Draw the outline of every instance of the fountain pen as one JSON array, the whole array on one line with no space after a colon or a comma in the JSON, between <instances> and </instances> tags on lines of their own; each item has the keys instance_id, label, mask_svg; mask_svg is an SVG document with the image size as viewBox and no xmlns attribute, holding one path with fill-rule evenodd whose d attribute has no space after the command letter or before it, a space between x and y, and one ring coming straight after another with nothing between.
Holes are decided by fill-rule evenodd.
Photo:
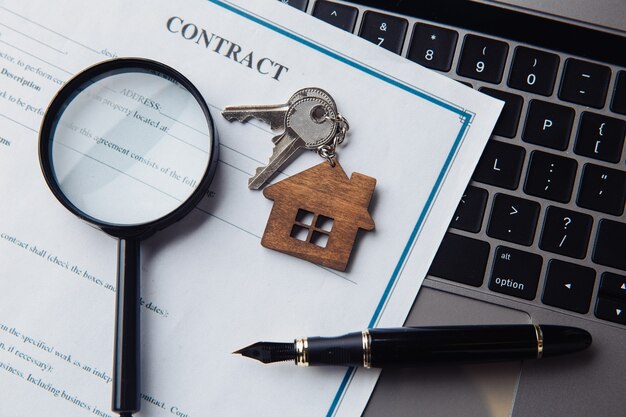
<instances>
[{"instance_id":1,"label":"fountain pen","mask_svg":"<svg viewBox=\"0 0 626 417\"><path fill-rule=\"evenodd\" d=\"M297 339L292 343L258 342L233 353L256 359L264 363L291 361L300 366L327 365L375 367L410 367L416 365L443 362L491 362L540 358L571 353L585 349L592 343L592 337L588 332L582 329L564 326L527 324L529 325L482 325L460 326L416 327L381 329L376 328L335 337L312 337Z\"/></svg>"}]
</instances>

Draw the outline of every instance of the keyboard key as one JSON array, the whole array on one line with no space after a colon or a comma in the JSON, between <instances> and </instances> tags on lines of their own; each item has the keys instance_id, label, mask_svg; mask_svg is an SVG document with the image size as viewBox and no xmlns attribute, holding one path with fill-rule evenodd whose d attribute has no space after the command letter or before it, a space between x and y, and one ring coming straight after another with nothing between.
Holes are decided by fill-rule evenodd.
<instances>
[{"instance_id":1,"label":"keyboard key","mask_svg":"<svg viewBox=\"0 0 626 417\"><path fill-rule=\"evenodd\" d=\"M487 234L492 237L528 246L532 245L540 209L539 203L503 194L496 194L493 205L487 231Z\"/></svg>"},{"instance_id":2,"label":"keyboard key","mask_svg":"<svg viewBox=\"0 0 626 417\"><path fill-rule=\"evenodd\" d=\"M508 86L521 90L546 96L550 96L553 91L556 76L560 60L557 55L521 46L516 48L508 81Z\"/></svg>"},{"instance_id":3,"label":"keyboard key","mask_svg":"<svg viewBox=\"0 0 626 417\"><path fill-rule=\"evenodd\" d=\"M458 75L498 84L501 80L508 52L508 45L503 42L474 35L467 35L464 40L459 65L457 71Z\"/></svg>"},{"instance_id":4,"label":"keyboard key","mask_svg":"<svg viewBox=\"0 0 626 417\"><path fill-rule=\"evenodd\" d=\"M601 219L599 224L592 256L592 260L596 263L612 267L626 271L626 223L617 222L606 219Z\"/></svg>"},{"instance_id":5,"label":"keyboard key","mask_svg":"<svg viewBox=\"0 0 626 417\"><path fill-rule=\"evenodd\" d=\"M599 290L599 293L595 311L595 315L599 318L622 324L626 324L626 276L606 272L602 274Z\"/></svg>"},{"instance_id":6,"label":"keyboard key","mask_svg":"<svg viewBox=\"0 0 626 417\"><path fill-rule=\"evenodd\" d=\"M611 75L610 68L592 63L571 58L566 60L560 89L559 96L563 100L575 103L598 108L603 108Z\"/></svg>"},{"instance_id":7,"label":"keyboard key","mask_svg":"<svg viewBox=\"0 0 626 417\"><path fill-rule=\"evenodd\" d=\"M617 76L611 104L611 110L614 112L626 115L626 71L620 71Z\"/></svg>"},{"instance_id":8,"label":"keyboard key","mask_svg":"<svg viewBox=\"0 0 626 417\"><path fill-rule=\"evenodd\" d=\"M401 52L406 31L409 23L404 19L384 14L368 11L365 12L359 36L372 42L384 48L397 54Z\"/></svg>"},{"instance_id":9,"label":"keyboard key","mask_svg":"<svg viewBox=\"0 0 626 417\"><path fill-rule=\"evenodd\" d=\"M595 313L596 317L605 320L626 325L626 300L620 300L602 297L598 297L596 304Z\"/></svg>"},{"instance_id":10,"label":"keyboard key","mask_svg":"<svg viewBox=\"0 0 626 417\"><path fill-rule=\"evenodd\" d=\"M553 259L549 263L542 298L543 303L549 305L580 313L588 313L595 280L595 271L589 268Z\"/></svg>"},{"instance_id":11,"label":"keyboard key","mask_svg":"<svg viewBox=\"0 0 626 417\"><path fill-rule=\"evenodd\" d=\"M300 10L305 11L307 6L308 0L278 0L281 2L289 5Z\"/></svg>"},{"instance_id":12,"label":"keyboard key","mask_svg":"<svg viewBox=\"0 0 626 417\"><path fill-rule=\"evenodd\" d=\"M479 89L479 91L498 99L505 101L504 107L498 119L493 131L493 134L510 138L513 138L516 134L522 108L523 104L523 99L521 96L489 88L484 87Z\"/></svg>"},{"instance_id":13,"label":"keyboard key","mask_svg":"<svg viewBox=\"0 0 626 417\"><path fill-rule=\"evenodd\" d=\"M532 151L530 158L529 166L524 186L524 190L527 194L565 203L569 201L571 196L574 181L577 169L577 163L575 160L539 151Z\"/></svg>"},{"instance_id":14,"label":"keyboard key","mask_svg":"<svg viewBox=\"0 0 626 417\"><path fill-rule=\"evenodd\" d=\"M458 33L455 31L421 23L417 23L414 28L407 58L419 64L432 69L443 71L448 71L450 70L458 37Z\"/></svg>"},{"instance_id":15,"label":"keyboard key","mask_svg":"<svg viewBox=\"0 0 626 417\"><path fill-rule=\"evenodd\" d=\"M539 247L544 250L580 259L585 258L593 221L591 216L552 206L549 206L547 210L540 239Z\"/></svg>"},{"instance_id":16,"label":"keyboard key","mask_svg":"<svg viewBox=\"0 0 626 417\"><path fill-rule=\"evenodd\" d=\"M473 174L473 179L480 182L512 190L517 188L519 183L519 179L525 156L525 151L522 147L493 140L489 140Z\"/></svg>"},{"instance_id":17,"label":"keyboard key","mask_svg":"<svg viewBox=\"0 0 626 417\"><path fill-rule=\"evenodd\" d=\"M490 245L486 242L450 233L446 233L435 257L428 273L430 275L457 282L477 287L482 285L483 278L490 249Z\"/></svg>"},{"instance_id":18,"label":"keyboard key","mask_svg":"<svg viewBox=\"0 0 626 417\"><path fill-rule=\"evenodd\" d=\"M469 185L466 189L458 205L455 213L450 224L451 227L471 232L476 233L480 230L488 196L488 192L486 190Z\"/></svg>"},{"instance_id":19,"label":"keyboard key","mask_svg":"<svg viewBox=\"0 0 626 417\"><path fill-rule=\"evenodd\" d=\"M621 160L622 149L626 132L626 123L622 120L593 113L588 112L584 112L581 117L574 151L578 154L605 161L612 162L617 162Z\"/></svg>"},{"instance_id":20,"label":"keyboard key","mask_svg":"<svg viewBox=\"0 0 626 417\"><path fill-rule=\"evenodd\" d=\"M543 261L541 256L503 246L498 246L494 258L491 276L489 284L489 288L494 291L529 300L535 299L535 297Z\"/></svg>"},{"instance_id":21,"label":"keyboard key","mask_svg":"<svg viewBox=\"0 0 626 417\"><path fill-rule=\"evenodd\" d=\"M606 297L609 297L619 299L626 301L626 276L624 276L608 272L604 272L601 277L601 280L599 290L599 295ZM626 315L626 309L625 312Z\"/></svg>"},{"instance_id":22,"label":"keyboard key","mask_svg":"<svg viewBox=\"0 0 626 417\"><path fill-rule=\"evenodd\" d=\"M318 0L315 5L312 15L332 25L349 32L353 31L358 15L358 11L356 8L323 0Z\"/></svg>"},{"instance_id":23,"label":"keyboard key","mask_svg":"<svg viewBox=\"0 0 626 417\"><path fill-rule=\"evenodd\" d=\"M577 199L578 206L614 215L619 216L623 213L626 199L626 172L596 165L588 163L584 166Z\"/></svg>"},{"instance_id":24,"label":"keyboard key","mask_svg":"<svg viewBox=\"0 0 626 417\"><path fill-rule=\"evenodd\" d=\"M522 135L522 139L526 142L564 151L568 145L575 113L572 108L563 106L548 102L537 100L531 100L525 125Z\"/></svg>"}]
</instances>

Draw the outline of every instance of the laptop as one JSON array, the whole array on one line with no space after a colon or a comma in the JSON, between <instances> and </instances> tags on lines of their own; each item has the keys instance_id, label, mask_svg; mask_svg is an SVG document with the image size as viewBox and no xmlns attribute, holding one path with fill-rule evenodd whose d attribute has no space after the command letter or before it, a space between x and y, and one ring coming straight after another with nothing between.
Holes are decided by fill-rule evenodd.
<instances>
[{"instance_id":1,"label":"laptop","mask_svg":"<svg viewBox=\"0 0 626 417\"><path fill-rule=\"evenodd\" d=\"M405 325L520 323L557 324L581 327L592 333L593 347L579 354L546 360L492 364L450 365L412 369L384 369L363 416L552 416L626 416L626 175L624 141L626 130L626 4L621 0L520 0L490 1L280 0L344 30L506 102L505 107L453 218Z\"/></svg>"}]
</instances>

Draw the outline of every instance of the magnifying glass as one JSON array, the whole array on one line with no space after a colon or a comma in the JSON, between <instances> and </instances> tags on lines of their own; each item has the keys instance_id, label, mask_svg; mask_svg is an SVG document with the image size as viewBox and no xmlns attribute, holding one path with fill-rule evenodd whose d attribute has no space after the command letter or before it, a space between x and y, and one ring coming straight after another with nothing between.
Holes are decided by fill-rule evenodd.
<instances>
[{"instance_id":1,"label":"magnifying glass","mask_svg":"<svg viewBox=\"0 0 626 417\"><path fill-rule=\"evenodd\" d=\"M145 59L123 58L100 63L83 71L65 84L52 101L43 119L39 141L40 164L47 184L58 200L75 215L119 240L112 409L123 417L129 417L140 409L140 348L139 337L140 240L180 219L192 209L206 193L214 173L218 156L218 139L208 107L198 90L179 72L161 63Z\"/></svg>"}]
</instances>

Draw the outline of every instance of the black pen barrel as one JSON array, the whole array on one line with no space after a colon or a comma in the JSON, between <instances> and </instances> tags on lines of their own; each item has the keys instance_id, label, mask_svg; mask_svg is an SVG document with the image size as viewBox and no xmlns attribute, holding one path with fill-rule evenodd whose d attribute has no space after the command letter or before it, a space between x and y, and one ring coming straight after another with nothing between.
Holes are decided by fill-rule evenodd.
<instances>
[{"instance_id":1,"label":"black pen barrel","mask_svg":"<svg viewBox=\"0 0 626 417\"><path fill-rule=\"evenodd\" d=\"M484 326L454 326L384 329L370 329L370 353L369 365L373 367L408 366L426 363L451 362L492 362L527 359L534 359L573 352L584 349L591 344L591 336L584 330L570 327L546 325L539 326L531 325L488 325Z\"/></svg>"},{"instance_id":2,"label":"black pen barrel","mask_svg":"<svg viewBox=\"0 0 626 417\"><path fill-rule=\"evenodd\" d=\"M536 358L538 351L538 346L535 327L531 325L504 326L451 326L389 329L370 329L369 333L371 337L371 357L370 362L372 367L407 366L425 363L450 362L489 362Z\"/></svg>"},{"instance_id":3,"label":"black pen barrel","mask_svg":"<svg viewBox=\"0 0 626 417\"><path fill-rule=\"evenodd\" d=\"M351 333L337 337L313 337L295 340L296 364L304 366L315 365L333 365L379 367L409 367L422 364L446 362L492 362L541 358L545 356L554 356L583 350L591 344L591 335L584 330L566 326L544 325L490 325L478 326L465 326L411 327L385 329L372 329L362 332Z\"/></svg>"}]
</instances>

